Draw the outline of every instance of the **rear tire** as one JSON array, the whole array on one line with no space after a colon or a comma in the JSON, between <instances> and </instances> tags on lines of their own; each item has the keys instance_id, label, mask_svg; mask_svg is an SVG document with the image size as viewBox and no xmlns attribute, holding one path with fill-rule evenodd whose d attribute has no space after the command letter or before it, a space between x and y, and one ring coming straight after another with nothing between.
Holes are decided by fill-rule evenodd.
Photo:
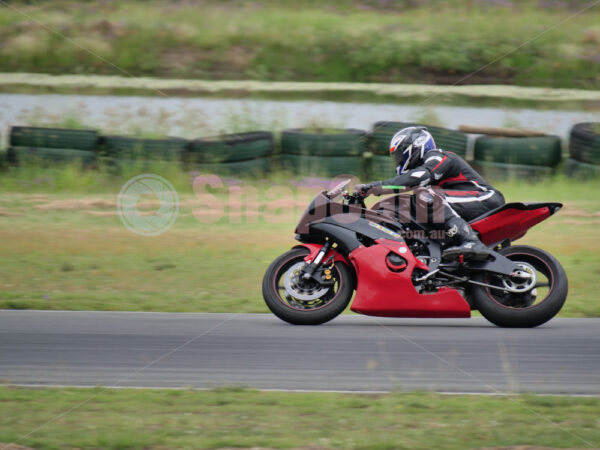
<instances>
[{"instance_id":1,"label":"rear tire","mask_svg":"<svg viewBox=\"0 0 600 450\"><path fill-rule=\"evenodd\" d=\"M293 249L283 254L270 265L265 274L262 285L263 297L271 312L281 319L289 323L299 325L317 325L330 321L344 311L352 296L354 287L352 270L343 262L335 262L332 270L333 278L337 281L329 290L310 304L299 301L288 295L282 287L285 275L297 265L303 263L308 251L305 247Z\"/></svg>"},{"instance_id":2,"label":"rear tire","mask_svg":"<svg viewBox=\"0 0 600 450\"><path fill-rule=\"evenodd\" d=\"M477 286L471 287L470 294L475 306L487 320L501 327L529 328L538 326L552 319L561 309L566 299L568 291L568 283L566 273L560 264L553 256L538 248L527 246L511 246L501 250L500 253L515 262L520 262L528 264L547 280L542 290L547 287L547 292L543 299L536 304L537 296L533 294L538 288L522 294L508 294L498 290ZM472 279L476 281L492 284L497 284L500 277L495 277L490 274L480 273ZM538 276L537 287L542 285Z\"/></svg>"}]
</instances>

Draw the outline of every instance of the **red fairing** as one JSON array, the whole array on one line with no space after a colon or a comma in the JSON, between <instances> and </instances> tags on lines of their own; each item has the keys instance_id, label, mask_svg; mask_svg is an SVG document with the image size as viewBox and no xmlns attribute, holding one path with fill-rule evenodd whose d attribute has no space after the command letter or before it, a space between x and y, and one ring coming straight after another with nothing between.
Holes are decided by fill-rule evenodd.
<instances>
[{"instance_id":1,"label":"red fairing","mask_svg":"<svg viewBox=\"0 0 600 450\"><path fill-rule=\"evenodd\" d=\"M396 317L441 318L469 318L471 309L467 301L456 290L449 288L442 288L435 293L420 294L415 290L411 278L413 270L418 267L428 271L428 267L416 258L404 243L388 240L377 240L378 244L368 247L360 247L354 250L349 256L358 276L356 295L351 306L352 310L358 313L375 316ZM390 251L399 255L407 261L407 268L400 272L393 272L386 265L386 257Z\"/></svg>"},{"instance_id":2,"label":"red fairing","mask_svg":"<svg viewBox=\"0 0 600 450\"><path fill-rule=\"evenodd\" d=\"M509 239L513 241L524 236L527 230L550 216L551 212L549 207L542 207L532 210L506 209L471 224L472 228L480 233L482 242L487 245L491 245Z\"/></svg>"},{"instance_id":3,"label":"red fairing","mask_svg":"<svg viewBox=\"0 0 600 450\"><path fill-rule=\"evenodd\" d=\"M312 262L316 257L319 252L323 246L318 244L306 243L302 243L304 244L299 245L293 248L304 247L308 249L310 253L303 259L308 263ZM348 262L343 256L333 249L321 260L325 261L333 255L335 262L340 261L348 264Z\"/></svg>"}]
</instances>

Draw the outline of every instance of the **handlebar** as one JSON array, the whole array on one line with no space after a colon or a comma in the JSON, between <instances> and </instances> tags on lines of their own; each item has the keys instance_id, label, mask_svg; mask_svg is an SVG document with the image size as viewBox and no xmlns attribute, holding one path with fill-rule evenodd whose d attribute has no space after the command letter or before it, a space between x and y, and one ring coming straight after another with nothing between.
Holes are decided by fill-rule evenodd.
<instances>
[{"instance_id":1,"label":"handlebar","mask_svg":"<svg viewBox=\"0 0 600 450\"><path fill-rule=\"evenodd\" d=\"M341 194L345 200L347 200L349 204L357 204L364 207L365 203L364 199L368 196L359 192L355 193L350 193L344 189L351 183L351 179L346 179L329 191L325 192L325 194L330 200L335 198ZM379 186L372 193L377 196L388 194L398 193L400 191L404 191L408 188L404 186L385 185Z\"/></svg>"},{"instance_id":2,"label":"handlebar","mask_svg":"<svg viewBox=\"0 0 600 450\"><path fill-rule=\"evenodd\" d=\"M347 200L349 205L358 205L364 208L366 208L365 203L365 199L366 197L359 193L356 193L352 194L347 191L344 191L342 195L345 200Z\"/></svg>"}]
</instances>

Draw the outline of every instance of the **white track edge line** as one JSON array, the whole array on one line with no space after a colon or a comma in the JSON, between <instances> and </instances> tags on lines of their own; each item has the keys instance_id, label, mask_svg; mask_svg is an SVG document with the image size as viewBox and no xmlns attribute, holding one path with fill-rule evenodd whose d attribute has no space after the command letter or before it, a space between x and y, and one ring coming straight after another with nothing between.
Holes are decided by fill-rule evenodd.
<instances>
[{"instance_id":1,"label":"white track edge line","mask_svg":"<svg viewBox=\"0 0 600 450\"><path fill-rule=\"evenodd\" d=\"M96 388L122 390L130 389L137 390L177 390L210 391L221 388L225 389L230 388L239 388L243 390L266 392L299 393L311 393L369 395L404 394L417 393L433 393L442 395L455 396L467 395L472 396L499 396L497 397L527 395L557 397L594 398L600 398L600 394L584 394L578 393L574 394L562 393L509 392L489 392L467 391L449 391L423 390L409 390L405 391L389 390L369 390L301 389L265 388L255 388L250 386L236 385L231 385L208 387L199 387L189 386L185 387L137 386L114 386L92 385L43 384L11 383L0 383L0 387L18 387L36 389L48 388L53 389L65 388L84 389L91 389Z\"/></svg>"}]
</instances>

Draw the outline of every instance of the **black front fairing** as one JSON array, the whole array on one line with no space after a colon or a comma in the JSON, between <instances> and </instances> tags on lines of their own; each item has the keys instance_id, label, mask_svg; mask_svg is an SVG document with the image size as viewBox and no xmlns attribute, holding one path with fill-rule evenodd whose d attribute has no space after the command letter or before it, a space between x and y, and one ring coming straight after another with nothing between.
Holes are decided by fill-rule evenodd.
<instances>
[{"instance_id":1,"label":"black front fairing","mask_svg":"<svg viewBox=\"0 0 600 450\"><path fill-rule=\"evenodd\" d=\"M369 245L379 239L386 239L401 242L405 242L401 235L377 223L367 219L359 218L351 223L343 223L336 219L336 215L327 218L320 222L316 223L310 225L310 234L315 235L327 236L335 240L342 248L347 255L360 245Z\"/></svg>"},{"instance_id":2,"label":"black front fairing","mask_svg":"<svg viewBox=\"0 0 600 450\"><path fill-rule=\"evenodd\" d=\"M315 197L301 218L296 229L297 239L306 242L322 242L327 238L331 238L340 245L347 255L356 248L362 245L370 245L379 239L386 239L404 242L403 236L385 225L388 221L391 228L398 228L393 225L394 221L373 211L365 209L359 205L350 205L334 202L321 193Z\"/></svg>"}]
</instances>

